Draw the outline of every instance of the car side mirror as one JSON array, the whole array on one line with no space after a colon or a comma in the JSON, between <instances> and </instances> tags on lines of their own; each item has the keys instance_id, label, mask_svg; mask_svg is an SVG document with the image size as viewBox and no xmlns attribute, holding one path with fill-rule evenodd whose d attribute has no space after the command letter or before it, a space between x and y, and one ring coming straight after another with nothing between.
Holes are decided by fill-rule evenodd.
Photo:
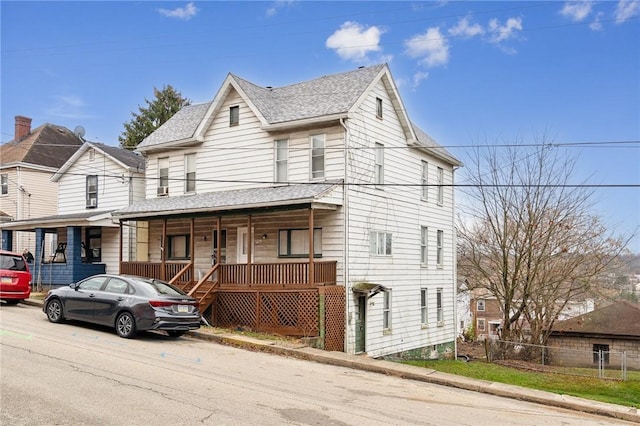
<instances>
[{"instance_id":1,"label":"car side mirror","mask_svg":"<svg viewBox=\"0 0 640 426\"><path fill-rule=\"evenodd\" d=\"M71 288L75 290L76 291L78 291L78 287L77 283L73 283L69 285L70 287Z\"/></svg>"}]
</instances>

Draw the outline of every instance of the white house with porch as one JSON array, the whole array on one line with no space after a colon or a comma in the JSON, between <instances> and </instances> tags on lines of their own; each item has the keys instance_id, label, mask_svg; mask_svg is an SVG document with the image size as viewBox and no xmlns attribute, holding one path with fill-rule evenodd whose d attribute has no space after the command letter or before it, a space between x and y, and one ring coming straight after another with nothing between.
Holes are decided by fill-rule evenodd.
<instances>
[{"instance_id":1,"label":"white house with porch","mask_svg":"<svg viewBox=\"0 0 640 426\"><path fill-rule=\"evenodd\" d=\"M432 357L454 352L456 332L456 269L453 186L455 170L461 163L411 122L387 64L381 64L280 87L261 87L230 73L211 102L186 106L140 144L137 149L146 159L146 199L112 213L124 227L137 223L137 260L121 262L121 271L165 278L201 298L201 308L220 326L238 326L318 338L323 348L379 356Z\"/></svg>"}]
</instances>

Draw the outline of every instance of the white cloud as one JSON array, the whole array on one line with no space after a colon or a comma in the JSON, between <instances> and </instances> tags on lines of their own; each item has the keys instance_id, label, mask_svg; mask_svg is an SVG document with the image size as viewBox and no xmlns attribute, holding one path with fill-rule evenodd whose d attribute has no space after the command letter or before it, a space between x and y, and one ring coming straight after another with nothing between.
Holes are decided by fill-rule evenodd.
<instances>
[{"instance_id":1,"label":"white cloud","mask_svg":"<svg viewBox=\"0 0 640 426\"><path fill-rule=\"evenodd\" d=\"M292 5L294 2L294 0L277 0L267 9L266 13L268 17L274 16L278 13L279 9Z\"/></svg>"},{"instance_id":2,"label":"white cloud","mask_svg":"<svg viewBox=\"0 0 640 426\"><path fill-rule=\"evenodd\" d=\"M52 117L71 119L88 119L93 117L93 116L84 112L83 110L86 104L81 97L74 95L56 95L53 104L45 110L46 114Z\"/></svg>"},{"instance_id":3,"label":"white cloud","mask_svg":"<svg viewBox=\"0 0 640 426\"><path fill-rule=\"evenodd\" d=\"M466 38L470 38L476 36L484 34L484 28L479 24L470 24L469 16L464 18L460 19L456 25L448 30L449 34L453 36L458 36Z\"/></svg>"},{"instance_id":4,"label":"white cloud","mask_svg":"<svg viewBox=\"0 0 640 426\"><path fill-rule=\"evenodd\" d=\"M574 21L578 22L582 21L591 13L592 7L592 2L588 1L567 1L564 5L560 12L560 14Z\"/></svg>"},{"instance_id":5,"label":"white cloud","mask_svg":"<svg viewBox=\"0 0 640 426\"><path fill-rule=\"evenodd\" d=\"M421 58L420 62L427 67L433 67L447 64L449 60L449 45L448 41L440 32L439 27L434 27L428 29L425 33L416 35L405 41L406 53L413 58Z\"/></svg>"},{"instance_id":6,"label":"white cloud","mask_svg":"<svg viewBox=\"0 0 640 426\"><path fill-rule=\"evenodd\" d=\"M602 26L601 19L604 14L604 12L599 12L595 17L593 23L589 24L589 28L594 31L598 31L602 29Z\"/></svg>"},{"instance_id":7,"label":"white cloud","mask_svg":"<svg viewBox=\"0 0 640 426\"><path fill-rule=\"evenodd\" d=\"M355 61L360 61L366 59L368 53L373 52L380 51L381 47L379 45L380 39L384 31L377 27L373 26L368 28L355 22L347 21L326 40L326 47L335 50L339 56L343 59Z\"/></svg>"},{"instance_id":8,"label":"white cloud","mask_svg":"<svg viewBox=\"0 0 640 426\"><path fill-rule=\"evenodd\" d=\"M428 72L421 71L417 71L413 76L412 81L412 88L414 89L418 87L422 81L428 78L429 74Z\"/></svg>"},{"instance_id":9,"label":"white cloud","mask_svg":"<svg viewBox=\"0 0 640 426\"><path fill-rule=\"evenodd\" d=\"M189 20L196 15L199 10L192 1L183 8L178 7L178 8L170 10L168 9L158 9L158 12L163 15L172 18L176 18L184 20Z\"/></svg>"},{"instance_id":10,"label":"white cloud","mask_svg":"<svg viewBox=\"0 0 640 426\"><path fill-rule=\"evenodd\" d=\"M628 19L629 19L638 15L640 11L640 0L620 0L616 7L615 15L616 23L621 23Z\"/></svg>"},{"instance_id":11,"label":"white cloud","mask_svg":"<svg viewBox=\"0 0 640 426\"><path fill-rule=\"evenodd\" d=\"M516 36L518 31L522 31L522 22L521 18L509 18L504 25L500 25L499 21L494 18L489 21L489 33L491 33L490 42L495 43L501 43L501 42L512 38Z\"/></svg>"}]
</instances>

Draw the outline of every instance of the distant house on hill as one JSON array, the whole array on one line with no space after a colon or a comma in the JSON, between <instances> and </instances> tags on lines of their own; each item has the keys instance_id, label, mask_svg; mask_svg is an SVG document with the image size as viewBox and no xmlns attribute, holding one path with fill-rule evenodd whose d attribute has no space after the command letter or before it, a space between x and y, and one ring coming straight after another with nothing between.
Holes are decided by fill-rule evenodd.
<instances>
[{"instance_id":1,"label":"distant house on hill","mask_svg":"<svg viewBox=\"0 0 640 426\"><path fill-rule=\"evenodd\" d=\"M624 352L628 368L640 369L640 305L624 301L620 301L606 307L563 321L556 323L547 343L555 348L550 351L551 364L562 364L576 366L592 366L600 362L600 353L604 354L603 363L613 366L619 366Z\"/></svg>"},{"instance_id":2,"label":"distant house on hill","mask_svg":"<svg viewBox=\"0 0 640 426\"><path fill-rule=\"evenodd\" d=\"M57 204L51 201L57 200L58 184L49 180L55 172L79 149L83 142L79 137L67 128L53 124L46 123L32 130L31 126L32 118L16 115L14 139L0 146L0 217L0 228L4 229L2 225L12 221L19 221L41 216L56 214ZM21 252L24 248L35 249L35 241L31 233L9 233L2 232L2 248Z\"/></svg>"}]
</instances>

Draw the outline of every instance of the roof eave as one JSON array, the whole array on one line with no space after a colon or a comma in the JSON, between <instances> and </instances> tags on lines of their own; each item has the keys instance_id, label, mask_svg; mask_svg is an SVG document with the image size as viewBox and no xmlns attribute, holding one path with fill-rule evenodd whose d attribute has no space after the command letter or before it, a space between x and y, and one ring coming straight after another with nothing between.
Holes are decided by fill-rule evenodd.
<instances>
[{"instance_id":1,"label":"roof eave","mask_svg":"<svg viewBox=\"0 0 640 426\"><path fill-rule=\"evenodd\" d=\"M438 147L429 147L422 144L418 141L414 139L415 140L408 140L407 142L408 146L419 149L455 167L462 167L463 163L454 158L447 155L444 155L438 152Z\"/></svg>"},{"instance_id":2,"label":"roof eave","mask_svg":"<svg viewBox=\"0 0 640 426\"><path fill-rule=\"evenodd\" d=\"M137 147L135 151L145 154L143 153L159 152L176 148L181 147L194 146L204 142L193 137L178 140L163 142L161 143L143 147Z\"/></svg>"},{"instance_id":3,"label":"roof eave","mask_svg":"<svg viewBox=\"0 0 640 426\"><path fill-rule=\"evenodd\" d=\"M294 128L311 126L313 125L337 121L348 118L348 113L338 113L334 114L321 116L298 120L262 125L261 129L265 131L279 131Z\"/></svg>"}]
</instances>

